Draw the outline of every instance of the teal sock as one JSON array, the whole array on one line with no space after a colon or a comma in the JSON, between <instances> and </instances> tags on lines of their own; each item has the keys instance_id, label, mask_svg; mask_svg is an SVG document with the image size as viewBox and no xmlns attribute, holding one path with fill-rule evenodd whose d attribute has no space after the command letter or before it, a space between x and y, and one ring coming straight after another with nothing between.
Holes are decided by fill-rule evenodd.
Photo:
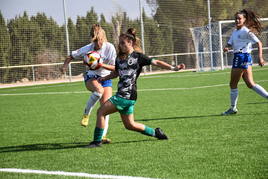
<instances>
[{"instance_id":1,"label":"teal sock","mask_svg":"<svg viewBox=\"0 0 268 179\"><path fill-rule=\"evenodd\" d=\"M94 141L98 141L99 143L102 139L102 135L103 136L104 129L102 128L95 127L94 134Z\"/></svg>"},{"instance_id":2,"label":"teal sock","mask_svg":"<svg viewBox=\"0 0 268 179\"><path fill-rule=\"evenodd\" d=\"M145 126L145 130L142 132L141 133L145 135L151 136L155 136L155 130L152 128Z\"/></svg>"}]
</instances>

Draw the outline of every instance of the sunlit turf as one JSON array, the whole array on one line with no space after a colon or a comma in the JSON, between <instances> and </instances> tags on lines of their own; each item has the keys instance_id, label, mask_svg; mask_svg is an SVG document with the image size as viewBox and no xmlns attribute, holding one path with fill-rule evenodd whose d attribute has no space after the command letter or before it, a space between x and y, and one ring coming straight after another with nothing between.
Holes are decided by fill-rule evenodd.
<instances>
[{"instance_id":1,"label":"sunlit turf","mask_svg":"<svg viewBox=\"0 0 268 179\"><path fill-rule=\"evenodd\" d=\"M268 101L251 90L241 81L239 88L238 114L233 116L220 116L219 114L229 107L229 82L230 70L212 72L187 72L145 76L141 76L138 81L138 98L135 108L135 117L137 122L143 123L151 127L161 127L169 137L169 141L161 141L125 129L117 112L111 116L108 136L113 140L111 144L95 149L82 148L92 140L95 123L97 106L94 110L90 120L90 125L87 129L78 125L80 120L84 106L90 94L86 90L82 82L14 88L0 89L0 116L1 120L0 131L0 168L18 168L54 171L79 172L94 174L101 174L135 176L157 178L193 178L215 179L228 178L268 178ZM254 80L268 91L268 67L261 68L255 67ZM0 173L0 178L66 178L63 176L47 176L41 175ZM116 91L116 80L114 80L114 91ZM2 95L4 94L22 94L20 95Z\"/></svg>"}]
</instances>

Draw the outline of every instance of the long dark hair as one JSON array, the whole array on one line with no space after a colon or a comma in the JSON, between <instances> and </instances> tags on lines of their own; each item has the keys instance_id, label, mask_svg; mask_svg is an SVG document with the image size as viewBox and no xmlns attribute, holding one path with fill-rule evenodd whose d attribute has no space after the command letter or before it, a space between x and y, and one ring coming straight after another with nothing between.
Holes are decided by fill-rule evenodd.
<instances>
[{"instance_id":1,"label":"long dark hair","mask_svg":"<svg viewBox=\"0 0 268 179\"><path fill-rule=\"evenodd\" d=\"M133 36L134 37L133 46L134 50L137 52L138 52L142 53L141 44L141 40L136 36L137 30L134 28L130 28L127 30L127 34L129 34Z\"/></svg>"},{"instance_id":2,"label":"long dark hair","mask_svg":"<svg viewBox=\"0 0 268 179\"><path fill-rule=\"evenodd\" d=\"M136 39L134 38L136 37L128 33L122 33L119 37L119 39L123 39L128 41L132 41L133 45L131 46L133 46ZM125 53L125 51L124 53L120 47L120 43L118 46L118 54L117 54L120 59L126 59L128 54Z\"/></svg>"},{"instance_id":3,"label":"long dark hair","mask_svg":"<svg viewBox=\"0 0 268 179\"><path fill-rule=\"evenodd\" d=\"M242 14L246 19L245 23L246 27L248 27L251 31L255 33L260 34L262 30L262 26L259 19L259 16L257 15L252 11L248 9L244 9L239 11L234 15L237 16L238 14Z\"/></svg>"}]
</instances>

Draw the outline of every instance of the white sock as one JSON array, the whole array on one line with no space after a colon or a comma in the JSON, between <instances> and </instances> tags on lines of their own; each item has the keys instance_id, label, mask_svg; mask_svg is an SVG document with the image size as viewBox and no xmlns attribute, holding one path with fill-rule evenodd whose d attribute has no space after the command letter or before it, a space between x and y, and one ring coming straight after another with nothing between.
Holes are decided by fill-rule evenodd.
<instances>
[{"instance_id":1,"label":"white sock","mask_svg":"<svg viewBox=\"0 0 268 179\"><path fill-rule=\"evenodd\" d=\"M85 109L84 114L86 115L90 114L90 113L92 110L94 106L99 100L102 96L102 94L97 92L93 92L89 99L88 99Z\"/></svg>"},{"instance_id":2,"label":"white sock","mask_svg":"<svg viewBox=\"0 0 268 179\"><path fill-rule=\"evenodd\" d=\"M107 134L108 129L109 125L109 115L105 116L105 126L103 134L103 136L106 136Z\"/></svg>"},{"instance_id":3,"label":"white sock","mask_svg":"<svg viewBox=\"0 0 268 179\"><path fill-rule=\"evenodd\" d=\"M237 88L235 89L231 89L230 93L231 107L232 109L236 109L237 105L238 97L238 89Z\"/></svg>"},{"instance_id":4,"label":"white sock","mask_svg":"<svg viewBox=\"0 0 268 179\"><path fill-rule=\"evenodd\" d=\"M252 87L252 91L253 90L261 96L265 98L268 98L268 92L261 86L257 84L256 85Z\"/></svg>"}]
</instances>

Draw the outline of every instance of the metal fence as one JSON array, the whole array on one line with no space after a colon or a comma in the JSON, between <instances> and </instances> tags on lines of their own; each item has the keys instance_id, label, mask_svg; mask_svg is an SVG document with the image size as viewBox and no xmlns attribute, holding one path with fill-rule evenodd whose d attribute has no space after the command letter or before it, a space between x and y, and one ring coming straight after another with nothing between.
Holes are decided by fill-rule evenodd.
<instances>
[{"instance_id":1,"label":"metal fence","mask_svg":"<svg viewBox=\"0 0 268 179\"><path fill-rule=\"evenodd\" d=\"M168 0L164 1L154 0L136 0L138 5L136 10L137 18L131 19L128 16L128 10L121 10L112 17L111 21L104 20L102 15L95 12L93 7L88 7L88 13L84 16L77 14L76 22L68 18L68 15L74 12L64 12L65 8L59 7L59 14L66 15L66 20L64 25L60 25L51 17L47 17L45 13L38 13L34 15L30 15L24 14L13 19L8 19L0 26L1 30L0 45L0 85L11 83L30 83L55 81L62 82L78 80L82 80L82 75L86 70L81 61L75 61L70 64L69 71L65 74L61 74L59 69L62 65L66 55L72 50L75 50L89 43L89 28L92 23L100 23L107 33L108 40L117 46L118 35L129 27L135 27L138 31L138 36L142 39L143 49L148 56L158 58L174 65L181 63L185 63L188 69L198 71L223 69L231 64L232 57L231 53L222 53L222 47L228 37L229 32L221 20L233 18L233 14L240 8L247 6L243 1L232 1L236 6L230 6L231 0L224 2L220 2L216 0L210 1L211 13L207 1L185 1ZM268 55L267 29L262 38L264 49L264 56L268 59ZM151 66L146 69L145 73L158 71L161 69ZM190 29L201 32L207 36L192 35ZM197 41L207 44L202 45L203 49L198 49L195 43ZM142 13L142 9L150 9L151 11L146 11ZM254 51L252 56L256 56L256 51ZM228 14L224 13L228 8ZM261 8L256 5L255 9ZM208 25L211 19L212 23Z\"/></svg>"}]
</instances>

